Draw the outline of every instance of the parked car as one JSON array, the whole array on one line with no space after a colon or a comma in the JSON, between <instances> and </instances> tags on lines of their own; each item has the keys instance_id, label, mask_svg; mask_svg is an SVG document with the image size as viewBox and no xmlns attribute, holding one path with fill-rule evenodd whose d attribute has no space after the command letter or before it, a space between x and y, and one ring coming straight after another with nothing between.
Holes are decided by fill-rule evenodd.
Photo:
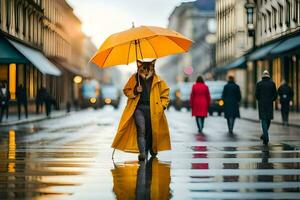
<instances>
[{"instance_id":1,"label":"parked car","mask_svg":"<svg viewBox=\"0 0 300 200\"><path fill-rule=\"evenodd\" d=\"M116 86L112 85L103 85L101 88L101 103L102 101L101 107L105 106L106 105L112 105L116 110L119 106L120 100L121 94L120 96L120 92Z\"/></svg>"},{"instance_id":2,"label":"parked car","mask_svg":"<svg viewBox=\"0 0 300 200\"><path fill-rule=\"evenodd\" d=\"M174 87L171 90L172 94L170 95L171 99L171 104L176 110L180 110L181 108L185 108L188 110L190 110L190 102L189 104L190 99L190 95L193 83L191 82L182 82L184 83L179 83Z\"/></svg>"},{"instance_id":3,"label":"parked car","mask_svg":"<svg viewBox=\"0 0 300 200\"><path fill-rule=\"evenodd\" d=\"M224 105L224 101L222 99L222 94L224 87L226 83L225 81L207 81L205 82L209 89L211 98L211 103L209 109L209 115L213 115L214 112L217 112L219 116L222 114Z\"/></svg>"}]
</instances>

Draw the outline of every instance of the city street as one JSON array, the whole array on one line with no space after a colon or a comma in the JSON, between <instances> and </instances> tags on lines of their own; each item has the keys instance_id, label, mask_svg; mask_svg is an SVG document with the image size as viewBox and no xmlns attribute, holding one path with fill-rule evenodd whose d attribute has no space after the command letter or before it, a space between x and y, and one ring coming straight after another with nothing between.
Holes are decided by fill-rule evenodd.
<instances>
[{"instance_id":1,"label":"city street","mask_svg":"<svg viewBox=\"0 0 300 200\"><path fill-rule=\"evenodd\" d=\"M32 124L21 125L1 130L0 145L0 199L136 199L146 199L150 197L156 199L299 199L300 185L300 130L292 127L284 128L278 125L271 125L270 132L270 143L268 147L263 146L259 138L261 133L259 124L243 120L238 120L235 127L234 136L228 136L225 118L216 116L207 118L203 134L198 134L195 121L188 112L179 112L172 109L166 112L170 128L172 144L172 151L158 153L158 158L153 159L139 165L136 154L131 154L115 151L114 162L111 158L113 150L110 146L116 131L122 108L115 110L111 107L106 107L101 110L86 110L73 113L65 118L53 119Z\"/></svg>"}]
</instances>

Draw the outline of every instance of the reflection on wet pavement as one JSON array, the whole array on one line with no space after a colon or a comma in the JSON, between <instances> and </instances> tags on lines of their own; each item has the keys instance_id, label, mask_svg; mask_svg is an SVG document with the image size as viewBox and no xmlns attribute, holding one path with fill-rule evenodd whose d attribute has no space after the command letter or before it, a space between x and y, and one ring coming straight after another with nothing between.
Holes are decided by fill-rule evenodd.
<instances>
[{"instance_id":1,"label":"reflection on wet pavement","mask_svg":"<svg viewBox=\"0 0 300 200\"><path fill-rule=\"evenodd\" d=\"M157 200L165 200L171 198L170 188L169 187L171 178L170 177L170 164L161 162L156 158L151 158L146 162L127 162L120 164L116 164L114 169L112 171L113 181L114 183L113 190L116 196L116 199L123 199L127 200L131 199L144 200L150 199Z\"/></svg>"},{"instance_id":2,"label":"reflection on wet pavement","mask_svg":"<svg viewBox=\"0 0 300 200\"><path fill-rule=\"evenodd\" d=\"M271 126L272 132L270 146L263 146L259 140L260 128L258 124L241 121L237 124L237 129L234 137L225 134L226 124L220 117L208 118L204 134L197 134L194 122L188 113L167 112L171 129L172 145L172 151L159 153L158 158L151 159L146 162L138 162L136 154L129 154L117 151L115 157L115 164L111 159L112 150L110 146L114 135L119 115L118 111L111 110L105 113L100 111L89 111L73 114L62 121L56 120L51 120L32 125L7 129L0 132L0 199L89 199L186 199L299 199L300 185L300 150L296 148L300 144L299 130L291 128L285 133L280 127ZM296 145L291 145L291 141ZM286 134L283 138L282 134Z\"/></svg>"}]
</instances>

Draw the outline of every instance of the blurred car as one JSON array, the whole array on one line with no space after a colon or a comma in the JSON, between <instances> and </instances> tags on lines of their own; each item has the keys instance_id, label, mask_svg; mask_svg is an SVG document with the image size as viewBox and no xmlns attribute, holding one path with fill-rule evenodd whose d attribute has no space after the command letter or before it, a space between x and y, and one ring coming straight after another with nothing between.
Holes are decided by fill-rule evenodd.
<instances>
[{"instance_id":1,"label":"blurred car","mask_svg":"<svg viewBox=\"0 0 300 200\"><path fill-rule=\"evenodd\" d=\"M105 106L106 105L112 105L116 110L119 106L120 100L121 94L120 96L120 92L116 86L112 85L103 85L101 88L101 103L102 101L101 107Z\"/></svg>"},{"instance_id":2,"label":"blurred car","mask_svg":"<svg viewBox=\"0 0 300 200\"><path fill-rule=\"evenodd\" d=\"M99 92L99 85L98 81L94 80L87 80L85 81L84 81L81 88L81 92L80 107L83 108L93 107L95 109L100 107Z\"/></svg>"},{"instance_id":3,"label":"blurred car","mask_svg":"<svg viewBox=\"0 0 300 200\"><path fill-rule=\"evenodd\" d=\"M211 99L211 103L209 109L209 115L213 115L214 112L217 112L219 116L222 114L224 107L224 102L222 99L222 95L224 87L226 83L225 81L207 81L204 83L208 86L210 93Z\"/></svg>"},{"instance_id":4,"label":"blurred car","mask_svg":"<svg viewBox=\"0 0 300 200\"><path fill-rule=\"evenodd\" d=\"M181 110L181 108L185 108L188 110L190 110L190 102L189 104L190 99L190 95L193 83L191 82L182 82L184 83L179 83L171 89L171 96L170 94L171 101L171 105L177 110Z\"/></svg>"}]
</instances>

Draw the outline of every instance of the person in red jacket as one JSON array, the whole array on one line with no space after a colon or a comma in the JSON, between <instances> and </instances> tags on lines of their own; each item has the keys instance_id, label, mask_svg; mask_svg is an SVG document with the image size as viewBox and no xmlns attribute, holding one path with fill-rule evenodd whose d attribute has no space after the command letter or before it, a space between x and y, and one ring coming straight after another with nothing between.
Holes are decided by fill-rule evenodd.
<instances>
[{"instance_id":1,"label":"person in red jacket","mask_svg":"<svg viewBox=\"0 0 300 200\"><path fill-rule=\"evenodd\" d=\"M196 83L193 85L190 97L190 105L192 112L192 116L194 116L196 117L196 121L199 133L203 133L202 132L204 125L204 121L205 117L207 117L209 107L211 99L209 90L206 84L205 84L202 76L198 76Z\"/></svg>"}]
</instances>

